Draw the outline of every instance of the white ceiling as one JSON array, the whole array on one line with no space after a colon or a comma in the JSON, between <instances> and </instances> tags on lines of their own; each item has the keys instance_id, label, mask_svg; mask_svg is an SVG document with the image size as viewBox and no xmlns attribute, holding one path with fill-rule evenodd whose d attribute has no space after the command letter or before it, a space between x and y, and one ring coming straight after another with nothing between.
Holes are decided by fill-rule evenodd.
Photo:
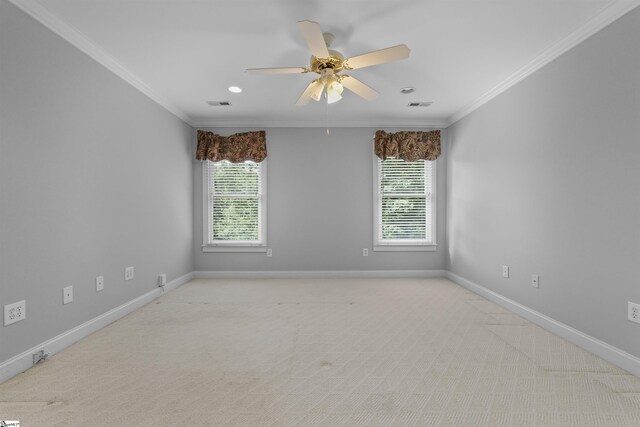
<instances>
[{"instance_id":1,"label":"white ceiling","mask_svg":"<svg viewBox=\"0 0 640 427\"><path fill-rule=\"evenodd\" d=\"M461 117L640 3L633 0L252 0L10 0L134 85L168 109L195 126L324 126L327 122L339 126L444 126ZM339 103L328 105L313 101L305 107L295 107L295 102L312 78L312 74L263 76L247 75L243 70L257 67L308 66L310 54L295 24L305 19L319 22L323 30L336 35L332 46L346 57L403 43L412 50L408 60L351 71L351 75L380 91L377 101L368 102L348 92ZM231 101L232 107L212 107L205 104L209 100ZM407 108L408 102L434 101L428 108ZM411 96L399 93L402 86L414 86L416 90ZM226 91L229 85L237 85L245 89L240 95Z\"/></svg>"}]
</instances>

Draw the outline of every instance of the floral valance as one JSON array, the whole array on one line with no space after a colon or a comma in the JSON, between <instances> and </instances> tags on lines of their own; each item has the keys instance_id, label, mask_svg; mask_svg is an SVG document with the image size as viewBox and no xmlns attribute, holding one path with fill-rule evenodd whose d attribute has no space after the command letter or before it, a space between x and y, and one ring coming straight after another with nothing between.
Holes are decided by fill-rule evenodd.
<instances>
[{"instance_id":1,"label":"floral valance","mask_svg":"<svg viewBox=\"0 0 640 427\"><path fill-rule=\"evenodd\" d=\"M376 156L383 160L390 156L408 161L427 160L436 160L441 153L440 130L426 131L404 131L393 133L388 133L378 129L375 134L375 146L374 148Z\"/></svg>"},{"instance_id":2,"label":"floral valance","mask_svg":"<svg viewBox=\"0 0 640 427\"><path fill-rule=\"evenodd\" d=\"M257 131L238 133L228 136L221 136L209 131L197 130L197 143L196 160L203 160L217 161L226 160L235 163L246 161L262 162L267 157L266 140L266 131Z\"/></svg>"}]
</instances>

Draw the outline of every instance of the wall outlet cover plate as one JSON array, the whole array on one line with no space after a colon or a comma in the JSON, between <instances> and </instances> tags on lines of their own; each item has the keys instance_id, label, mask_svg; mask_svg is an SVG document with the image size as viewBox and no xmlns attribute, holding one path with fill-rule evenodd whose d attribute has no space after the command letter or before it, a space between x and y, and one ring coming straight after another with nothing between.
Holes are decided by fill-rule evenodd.
<instances>
[{"instance_id":1,"label":"wall outlet cover plate","mask_svg":"<svg viewBox=\"0 0 640 427\"><path fill-rule=\"evenodd\" d=\"M104 288L104 276L97 276L95 282L96 280L96 291L98 292L103 290Z\"/></svg>"},{"instance_id":2,"label":"wall outlet cover plate","mask_svg":"<svg viewBox=\"0 0 640 427\"><path fill-rule=\"evenodd\" d=\"M4 326L7 326L22 320L26 319L26 300L15 302L4 306Z\"/></svg>"},{"instance_id":3,"label":"wall outlet cover plate","mask_svg":"<svg viewBox=\"0 0 640 427\"><path fill-rule=\"evenodd\" d=\"M125 272L124 276L126 282L127 281L134 279L135 271L133 266L129 267L127 267L125 268Z\"/></svg>"},{"instance_id":4,"label":"wall outlet cover plate","mask_svg":"<svg viewBox=\"0 0 640 427\"><path fill-rule=\"evenodd\" d=\"M539 288L539 276L536 274L532 274L531 279L531 285L536 288Z\"/></svg>"},{"instance_id":5,"label":"wall outlet cover plate","mask_svg":"<svg viewBox=\"0 0 640 427\"><path fill-rule=\"evenodd\" d=\"M640 324L640 304L634 303L629 301L628 304L628 320Z\"/></svg>"},{"instance_id":6,"label":"wall outlet cover plate","mask_svg":"<svg viewBox=\"0 0 640 427\"><path fill-rule=\"evenodd\" d=\"M65 305L72 302L73 300L73 286L69 286L64 288L63 289L63 305Z\"/></svg>"},{"instance_id":7,"label":"wall outlet cover plate","mask_svg":"<svg viewBox=\"0 0 640 427\"><path fill-rule=\"evenodd\" d=\"M502 274L503 278L509 278L509 266L505 265L503 265L502 268Z\"/></svg>"}]
</instances>

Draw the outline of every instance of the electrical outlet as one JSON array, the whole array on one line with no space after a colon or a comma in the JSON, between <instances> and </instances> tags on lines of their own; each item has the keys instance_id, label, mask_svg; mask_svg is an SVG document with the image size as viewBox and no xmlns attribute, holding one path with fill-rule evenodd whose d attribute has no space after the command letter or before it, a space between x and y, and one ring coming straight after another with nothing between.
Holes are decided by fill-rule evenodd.
<instances>
[{"instance_id":1,"label":"electrical outlet","mask_svg":"<svg viewBox=\"0 0 640 427\"><path fill-rule=\"evenodd\" d=\"M635 303L631 302L628 302L628 320L640 324L640 304Z\"/></svg>"},{"instance_id":2,"label":"electrical outlet","mask_svg":"<svg viewBox=\"0 0 640 427\"><path fill-rule=\"evenodd\" d=\"M104 276L97 276L95 280L96 287L96 291L98 292L103 290L104 288Z\"/></svg>"},{"instance_id":3,"label":"electrical outlet","mask_svg":"<svg viewBox=\"0 0 640 427\"><path fill-rule=\"evenodd\" d=\"M362 251L362 256L364 257L368 257L369 253L369 252L368 248L363 248Z\"/></svg>"},{"instance_id":4,"label":"electrical outlet","mask_svg":"<svg viewBox=\"0 0 640 427\"><path fill-rule=\"evenodd\" d=\"M272 257L273 251L272 253L272 248L267 248L266 255L268 257Z\"/></svg>"},{"instance_id":5,"label":"electrical outlet","mask_svg":"<svg viewBox=\"0 0 640 427\"><path fill-rule=\"evenodd\" d=\"M134 273L135 275L134 267L133 266L125 268L125 272L124 276L126 282L127 281L134 279Z\"/></svg>"},{"instance_id":6,"label":"electrical outlet","mask_svg":"<svg viewBox=\"0 0 640 427\"><path fill-rule=\"evenodd\" d=\"M64 288L63 289L63 305L65 305L72 302L73 300L73 286L69 286Z\"/></svg>"},{"instance_id":7,"label":"electrical outlet","mask_svg":"<svg viewBox=\"0 0 640 427\"><path fill-rule=\"evenodd\" d=\"M503 278L509 278L509 266L505 265L503 265L502 268L502 274Z\"/></svg>"},{"instance_id":8,"label":"electrical outlet","mask_svg":"<svg viewBox=\"0 0 640 427\"><path fill-rule=\"evenodd\" d=\"M26 302L27 301L23 300L10 304L4 306L4 327L9 325L25 319L26 317Z\"/></svg>"},{"instance_id":9,"label":"electrical outlet","mask_svg":"<svg viewBox=\"0 0 640 427\"><path fill-rule=\"evenodd\" d=\"M166 274L162 273L158 275L158 286L162 287L165 286L166 286Z\"/></svg>"},{"instance_id":10,"label":"electrical outlet","mask_svg":"<svg viewBox=\"0 0 640 427\"><path fill-rule=\"evenodd\" d=\"M532 274L531 279L531 285L536 288L539 288L539 276L536 274Z\"/></svg>"}]
</instances>

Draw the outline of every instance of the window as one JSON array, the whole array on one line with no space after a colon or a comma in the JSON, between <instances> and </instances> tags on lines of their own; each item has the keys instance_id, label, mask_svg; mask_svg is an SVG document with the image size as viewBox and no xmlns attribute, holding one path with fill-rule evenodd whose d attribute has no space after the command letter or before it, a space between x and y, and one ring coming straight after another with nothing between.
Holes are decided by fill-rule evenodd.
<instances>
[{"instance_id":1,"label":"window","mask_svg":"<svg viewBox=\"0 0 640 427\"><path fill-rule=\"evenodd\" d=\"M266 250L266 240L264 226L266 221L265 214L265 179L266 161L259 163L252 162L234 163L225 160L216 162L207 161L203 162L204 184L204 251L257 251Z\"/></svg>"},{"instance_id":2,"label":"window","mask_svg":"<svg viewBox=\"0 0 640 427\"><path fill-rule=\"evenodd\" d=\"M435 181L435 162L422 160L412 162L391 158L384 160L375 157L376 164L374 185L375 221L374 250L435 250L435 199L434 195Z\"/></svg>"}]
</instances>

